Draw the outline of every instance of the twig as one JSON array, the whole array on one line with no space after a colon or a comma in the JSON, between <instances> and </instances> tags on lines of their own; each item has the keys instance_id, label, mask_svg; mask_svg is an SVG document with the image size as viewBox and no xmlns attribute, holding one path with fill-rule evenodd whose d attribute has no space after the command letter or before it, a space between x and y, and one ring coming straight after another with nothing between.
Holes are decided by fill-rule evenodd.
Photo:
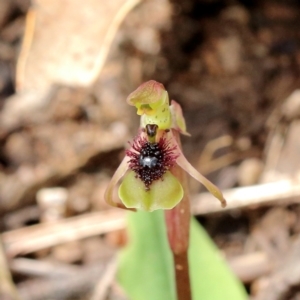
<instances>
[{"instance_id":1,"label":"twig","mask_svg":"<svg viewBox=\"0 0 300 300\"><path fill-rule=\"evenodd\" d=\"M115 258L113 258L108 265L104 275L101 278L97 284L91 297L90 300L101 300L105 299L106 293L107 295L107 291L113 280L115 276L117 269L117 259Z\"/></svg>"},{"instance_id":2,"label":"twig","mask_svg":"<svg viewBox=\"0 0 300 300\"><path fill-rule=\"evenodd\" d=\"M192 197L192 213L196 215L206 214L226 211L239 208L243 208L251 206L253 207L261 205L264 205L278 201L291 199L295 202L299 201L300 191L300 185L298 181L292 180L281 180L281 181L245 187L229 189L224 191L224 197L228 200L228 204L225 208L221 208L219 204L215 201L213 201L213 196L208 193L201 193Z\"/></svg>"},{"instance_id":3,"label":"twig","mask_svg":"<svg viewBox=\"0 0 300 300\"><path fill-rule=\"evenodd\" d=\"M113 209L108 211L90 213L75 217L69 218L52 224L40 224L6 232L2 234L2 238L7 255L12 257L22 253L30 253L38 250L87 237L102 234L116 230L125 228L125 213L117 209ZM202 193L192 197L192 212L196 215L220 212L254 206L255 207L285 200L289 200L295 203L299 202L300 190L300 186L297 182L290 180L285 180L276 182L247 187L230 189L225 191L224 195L228 201L228 206L222 209L210 193Z\"/></svg>"},{"instance_id":4,"label":"twig","mask_svg":"<svg viewBox=\"0 0 300 300\"><path fill-rule=\"evenodd\" d=\"M217 170L234 162L240 157L234 153L228 153L222 156L217 158L213 158L215 152L220 149L231 146L233 143L233 139L230 135L225 135L214 139L208 142L202 152L198 163L198 167L202 174L207 174Z\"/></svg>"},{"instance_id":5,"label":"twig","mask_svg":"<svg viewBox=\"0 0 300 300\"><path fill-rule=\"evenodd\" d=\"M10 268L12 272L23 275L26 275L51 278L60 277L72 276L81 270L79 266L47 261L24 258L16 258L10 261ZM270 272L272 265L270 260L266 254L262 252L255 252L239 256L229 260L228 262L233 271L243 282L248 283ZM106 273L99 281L99 290L96 285L94 294L98 295L96 299L102 299L99 295L101 288L105 290L103 282L107 282L105 278L109 281L110 275L114 274L117 260L113 259L110 265L108 265Z\"/></svg>"},{"instance_id":6,"label":"twig","mask_svg":"<svg viewBox=\"0 0 300 300\"><path fill-rule=\"evenodd\" d=\"M21 254L25 254L49 247L68 242L113 231L124 228L126 221L124 212L120 210L112 210L108 211L91 213L79 216L58 221L54 223L48 223L35 225L3 233L2 236L7 255L11 257Z\"/></svg>"},{"instance_id":7,"label":"twig","mask_svg":"<svg viewBox=\"0 0 300 300\"><path fill-rule=\"evenodd\" d=\"M299 289L300 283L300 264L298 263L300 250L300 238L299 235L294 242L290 250L283 258L280 264L277 266L267 284L265 284L263 289L259 291L258 295L252 299L259 300L270 300L293 299L297 299L292 296L293 288Z\"/></svg>"},{"instance_id":8,"label":"twig","mask_svg":"<svg viewBox=\"0 0 300 300\"><path fill-rule=\"evenodd\" d=\"M10 272L8 267L1 240L0 241L0 299L6 300L18 300L20 299L17 292L16 288L12 280Z\"/></svg>"},{"instance_id":9,"label":"twig","mask_svg":"<svg viewBox=\"0 0 300 300\"><path fill-rule=\"evenodd\" d=\"M18 285L18 289L22 300L36 300L55 299L57 300L69 298L76 298L83 293L85 293L95 286L95 285L103 275L106 272L107 264L99 262L88 266L80 268L80 272L75 272L72 276L60 277L44 279L34 279L26 281Z\"/></svg>"},{"instance_id":10,"label":"twig","mask_svg":"<svg viewBox=\"0 0 300 300\"><path fill-rule=\"evenodd\" d=\"M13 212L5 214L3 217L3 223L7 228L14 229L22 227L24 224L28 223L33 220L38 220L40 216L40 211L37 205L32 205L21 208Z\"/></svg>"},{"instance_id":11,"label":"twig","mask_svg":"<svg viewBox=\"0 0 300 300\"><path fill-rule=\"evenodd\" d=\"M81 269L78 266L56 262L45 261L25 258L14 258L10 263L10 268L12 272L24 275L36 276L45 277L53 277L72 276Z\"/></svg>"},{"instance_id":12,"label":"twig","mask_svg":"<svg viewBox=\"0 0 300 300\"><path fill-rule=\"evenodd\" d=\"M205 165L207 162L211 162L213 160L213 156L216 151L222 148L228 147L232 145L234 140L233 139L231 136L227 135L223 135L223 136L216 138L208 142L202 152L199 161L199 166Z\"/></svg>"},{"instance_id":13,"label":"twig","mask_svg":"<svg viewBox=\"0 0 300 300\"><path fill-rule=\"evenodd\" d=\"M229 265L233 271L241 281L245 283L249 283L258 278L270 272L272 267L272 264L269 257L265 253L261 252L256 252L252 253L246 254L235 258L228 261Z\"/></svg>"}]
</instances>

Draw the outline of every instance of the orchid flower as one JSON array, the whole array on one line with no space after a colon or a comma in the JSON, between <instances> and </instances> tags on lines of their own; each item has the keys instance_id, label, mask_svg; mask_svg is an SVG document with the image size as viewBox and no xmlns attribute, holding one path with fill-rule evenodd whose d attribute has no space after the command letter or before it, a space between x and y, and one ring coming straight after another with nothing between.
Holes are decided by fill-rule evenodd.
<instances>
[{"instance_id":1,"label":"orchid flower","mask_svg":"<svg viewBox=\"0 0 300 300\"><path fill-rule=\"evenodd\" d=\"M226 207L226 202L220 190L212 183L195 169L187 160L181 150L180 146L176 140L175 136L178 132L182 134L189 135L186 130L186 126L181 107L176 101L172 100L170 106L168 94L163 85L153 80L150 80L139 87L127 97L127 104L137 107L137 114L141 116L141 122L138 134L130 144L130 148L125 151L126 155L109 183L104 196L107 203L113 206L133 210L139 209L147 211L151 211L159 209L172 209L182 200L184 193L183 188L180 182L172 172L176 165L180 167L206 187L210 193L220 200L222 206ZM115 187L123 177L118 192L121 203L113 201L113 192Z\"/></svg>"}]
</instances>

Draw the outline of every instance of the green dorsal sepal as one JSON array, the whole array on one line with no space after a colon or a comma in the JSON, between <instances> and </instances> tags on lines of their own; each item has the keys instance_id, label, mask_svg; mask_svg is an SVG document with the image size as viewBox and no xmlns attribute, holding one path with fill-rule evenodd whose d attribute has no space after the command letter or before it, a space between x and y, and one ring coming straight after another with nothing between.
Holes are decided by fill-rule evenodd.
<instances>
[{"instance_id":1,"label":"green dorsal sepal","mask_svg":"<svg viewBox=\"0 0 300 300\"><path fill-rule=\"evenodd\" d=\"M144 128L148 124L154 124L158 125L159 129L170 129L172 125L172 117L170 108L169 103L169 99L168 94L163 85L153 80L150 80L139 87L127 97L127 103L136 107L137 109L137 114L141 116L141 127Z\"/></svg>"}]
</instances>

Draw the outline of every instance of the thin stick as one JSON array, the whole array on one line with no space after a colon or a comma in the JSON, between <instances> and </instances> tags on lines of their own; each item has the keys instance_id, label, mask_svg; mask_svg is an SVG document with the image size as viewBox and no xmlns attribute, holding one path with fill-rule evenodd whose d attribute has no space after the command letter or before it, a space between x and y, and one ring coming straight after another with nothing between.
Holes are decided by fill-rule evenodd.
<instances>
[{"instance_id":1,"label":"thin stick","mask_svg":"<svg viewBox=\"0 0 300 300\"><path fill-rule=\"evenodd\" d=\"M299 181L286 179L274 182L250 186L230 189L223 192L224 196L228 201L228 205L224 208L222 208L213 200L213 196L209 193L203 193L195 195L192 199L192 213L196 215L222 212L238 208L245 208L250 206L254 207L269 204L275 201L293 199L293 202L299 202L300 190L300 186Z\"/></svg>"},{"instance_id":2,"label":"thin stick","mask_svg":"<svg viewBox=\"0 0 300 300\"><path fill-rule=\"evenodd\" d=\"M273 270L274 264L268 255L264 252L255 251L257 252L249 253L238 256L228 260L228 264L236 275L242 282L246 283L250 283L258 278L268 274Z\"/></svg>"},{"instance_id":3,"label":"thin stick","mask_svg":"<svg viewBox=\"0 0 300 300\"><path fill-rule=\"evenodd\" d=\"M90 236L101 234L124 228L126 223L125 218L125 213L120 210L111 209L110 211L89 213L59 221L53 224L39 224L3 233L2 237L6 252L8 256L13 256L23 253L28 253L67 242ZM294 202L297 202L300 195L300 183L289 180L284 180L277 182L227 190L224 193L228 201L228 205L225 209L221 208L219 204L212 200L213 196L208 193L203 193L195 195L192 199L192 212L197 215L202 214L206 214L241 208L254 205L259 206L277 201L290 199Z\"/></svg>"},{"instance_id":4,"label":"thin stick","mask_svg":"<svg viewBox=\"0 0 300 300\"><path fill-rule=\"evenodd\" d=\"M116 209L102 212L95 212L58 221L54 223L45 223L22 228L8 232L3 233L2 237L7 255L11 257L21 254L25 254L49 247L64 243L81 239L86 237L93 236L124 228L126 223L125 217L125 213L121 210Z\"/></svg>"},{"instance_id":5,"label":"thin stick","mask_svg":"<svg viewBox=\"0 0 300 300\"><path fill-rule=\"evenodd\" d=\"M1 239L0 242L0 299L20 300L19 299L18 293L12 279L8 266L5 254L3 249Z\"/></svg>"},{"instance_id":6,"label":"thin stick","mask_svg":"<svg viewBox=\"0 0 300 300\"><path fill-rule=\"evenodd\" d=\"M76 299L79 295L88 291L95 286L100 279L105 273L107 269L107 263L97 262L98 263L93 263L80 268L80 271L73 273L72 275L64 276L41 278L43 277L31 279L24 281L18 285L18 289L22 300L37 300L54 299L58 300L67 299Z\"/></svg>"},{"instance_id":7,"label":"thin stick","mask_svg":"<svg viewBox=\"0 0 300 300\"><path fill-rule=\"evenodd\" d=\"M117 269L117 261L116 257L113 257L107 266L106 270L105 272L96 285L92 295L89 300L101 300L106 299L107 293L109 288L114 280Z\"/></svg>"},{"instance_id":8,"label":"thin stick","mask_svg":"<svg viewBox=\"0 0 300 300\"><path fill-rule=\"evenodd\" d=\"M18 229L2 233L2 238L6 254L10 257L23 253L30 253L38 250L87 237L107 233L116 230L126 228L125 211L113 209L108 211L88 213L83 215L62 220L52 224L39 224ZM199 215L229 211L230 210L251 207L256 207L268 204L279 204L288 201L291 203L299 203L300 191L300 186L299 182L291 180L282 180L282 181L239 188L235 188L224 191L224 195L228 201L227 208L221 208L210 193L204 193L198 194L192 197L192 214Z\"/></svg>"},{"instance_id":9,"label":"thin stick","mask_svg":"<svg viewBox=\"0 0 300 300\"><path fill-rule=\"evenodd\" d=\"M57 262L47 261L34 259L22 258L16 258L10 261L10 268L12 272L28 276L52 278L63 277L63 276L67 277L72 276L77 273L82 269L78 266Z\"/></svg>"},{"instance_id":10,"label":"thin stick","mask_svg":"<svg viewBox=\"0 0 300 300\"><path fill-rule=\"evenodd\" d=\"M282 258L279 264L274 268L272 273L265 284L261 288L256 295L251 299L256 300L268 300L291 299L297 299L297 287L299 286L300 278L300 264L298 263L300 250L300 238L298 235L293 242L290 248Z\"/></svg>"}]
</instances>

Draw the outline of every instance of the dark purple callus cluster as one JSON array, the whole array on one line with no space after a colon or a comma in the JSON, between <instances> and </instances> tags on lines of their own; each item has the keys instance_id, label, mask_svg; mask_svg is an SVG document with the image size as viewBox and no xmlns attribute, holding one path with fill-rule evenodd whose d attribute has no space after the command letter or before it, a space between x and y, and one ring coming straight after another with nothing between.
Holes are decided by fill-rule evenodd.
<instances>
[{"instance_id":1,"label":"dark purple callus cluster","mask_svg":"<svg viewBox=\"0 0 300 300\"><path fill-rule=\"evenodd\" d=\"M160 138L159 142L151 142L145 137L138 136L132 143L132 148L126 151L126 155L131 158L129 162L129 168L135 172L137 177L142 180L145 185L145 189L149 191L152 182L156 180L163 179L163 176L167 170L169 170L175 163L178 156L175 152L177 146L171 146L165 137Z\"/></svg>"}]
</instances>

